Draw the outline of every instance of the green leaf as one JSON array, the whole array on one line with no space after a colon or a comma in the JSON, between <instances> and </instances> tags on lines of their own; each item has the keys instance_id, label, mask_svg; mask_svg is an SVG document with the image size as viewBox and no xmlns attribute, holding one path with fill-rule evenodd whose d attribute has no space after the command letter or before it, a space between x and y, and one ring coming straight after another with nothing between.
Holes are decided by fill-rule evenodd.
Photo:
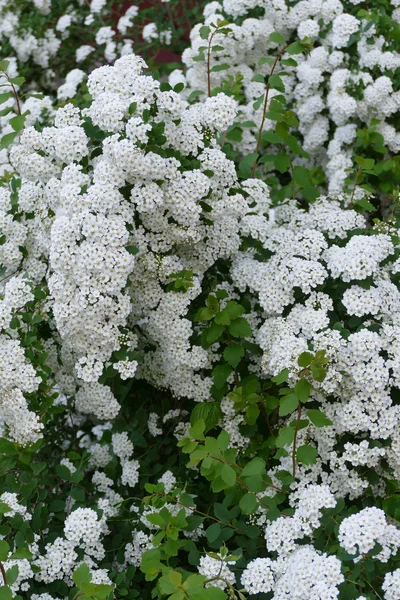
<instances>
[{"instance_id":1,"label":"green leaf","mask_svg":"<svg viewBox=\"0 0 400 600\"><path fill-rule=\"evenodd\" d=\"M230 324L232 320L233 320L242 315L246 312L243 306L238 303L234 301L229 301L223 309L216 315L215 320L216 324L226 325Z\"/></svg>"},{"instance_id":2,"label":"green leaf","mask_svg":"<svg viewBox=\"0 0 400 600\"><path fill-rule=\"evenodd\" d=\"M139 250L136 246L130 245L126 246L125 245L125 250L129 253L133 255L136 255L139 251Z\"/></svg>"},{"instance_id":3,"label":"green leaf","mask_svg":"<svg viewBox=\"0 0 400 600\"><path fill-rule=\"evenodd\" d=\"M190 421L192 425L198 420L201 419L204 421L206 427L205 430L206 432L214 428L222 417L222 412L219 403L215 402L203 402L201 403L197 403L192 412L190 417Z\"/></svg>"},{"instance_id":4,"label":"green leaf","mask_svg":"<svg viewBox=\"0 0 400 600\"><path fill-rule=\"evenodd\" d=\"M282 138L278 133L268 130L270 131L264 131L262 135L262 138L263 142L267 142L275 144L278 143L282 142ZM276 160L274 156L274 164Z\"/></svg>"},{"instance_id":5,"label":"green leaf","mask_svg":"<svg viewBox=\"0 0 400 600\"><path fill-rule=\"evenodd\" d=\"M296 395L294 394L289 394L280 399L279 415L281 416L285 416L292 413L294 411L298 408L298 399Z\"/></svg>"},{"instance_id":6,"label":"green leaf","mask_svg":"<svg viewBox=\"0 0 400 600\"><path fill-rule=\"evenodd\" d=\"M32 554L27 547L21 547L17 548L11 556L10 559L26 559L31 560L32 558Z\"/></svg>"},{"instance_id":7,"label":"green leaf","mask_svg":"<svg viewBox=\"0 0 400 600\"><path fill-rule=\"evenodd\" d=\"M255 457L246 465L241 473L241 477L251 477L255 475L264 475L266 470L266 463L263 459L259 457Z\"/></svg>"},{"instance_id":8,"label":"green leaf","mask_svg":"<svg viewBox=\"0 0 400 600\"><path fill-rule=\"evenodd\" d=\"M212 71L210 72L218 72L229 69L230 67L229 63L221 63L223 64L218 64L213 66L210 70Z\"/></svg>"},{"instance_id":9,"label":"green leaf","mask_svg":"<svg viewBox=\"0 0 400 600\"><path fill-rule=\"evenodd\" d=\"M290 58L288 59L281 59L281 64L285 66L291 66L295 67L298 66L298 62L295 60Z\"/></svg>"},{"instance_id":10,"label":"green leaf","mask_svg":"<svg viewBox=\"0 0 400 600\"><path fill-rule=\"evenodd\" d=\"M201 594L191 595L189 600L226 600L227 596L222 589L214 587L208 587L201 592Z\"/></svg>"},{"instance_id":11,"label":"green leaf","mask_svg":"<svg viewBox=\"0 0 400 600\"><path fill-rule=\"evenodd\" d=\"M16 581L18 577L19 571L18 565L13 565L11 568L7 569L6 574L7 583L10 587Z\"/></svg>"},{"instance_id":12,"label":"green leaf","mask_svg":"<svg viewBox=\"0 0 400 600\"><path fill-rule=\"evenodd\" d=\"M11 512L12 509L6 504L4 502L0 502L0 514L5 514L3 513Z\"/></svg>"},{"instance_id":13,"label":"green leaf","mask_svg":"<svg viewBox=\"0 0 400 600\"><path fill-rule=\"evenodd\" d=\"M294 429L290 427L283 427L279 432L278 437L276 441L276 445L278 448L282 448L282 447L291 445L294 439Z\"/></svg>"},{"instance_id":14,"label":"green leaf","mask_svg":"<svg viewBox=\"0 0 400 600\"><path fill-rule=\"evenodd\" d=\"M290 164L290 157L284 152L280 152L276 157L274 161L274 164L277 169L280 173L284 173L288 171Z\"/></svg>"},{"instance_id":15,"label":"green leaf","mask_svg":"<svg viewBox=\"0 0 400 600\"><path fill-rule=\"evenodd\" d=\"M1 586L0 589L0 600L12 600L13 596L11 589L7 586Z\"/></svg>"},{"instance_id":16,"label":"green leaf","mask_svg":"<svg viewBox=\"0 0 400 600\"><path fill-rule=\"evenodd\" d=\"M218 340L222 334L224 330L224 326L218 324L214 321L206 331L206 335L205 336L208 343L208 344L212 344Z\"/></svg>"},{"instance_id":17,"label":"green leaf","mask_svg":"<svg viewBox=\"0 0 400 600\"><path fill-rule=\"evenodd\" d=\"M9 123L14 130L14 131L19 132L23 129L26 118L26 116L24 115L17 115L9 120Z\"/></svg>"},{"instance_id":18,"label":"green leaf","mask_svg":"<svg viewBox=\"0 0 400 600\"><path fill-rule=\"evenodd\" d=\"M321 411L317 409L311 409L307 411L307 415L311 422L317 427L321 427L328 426L333 424L331 420Z\"/></svg>"},{"instance_id":19,"label":"green leaf","mask_svg":"<svg viewBox=\"0 0 400 600\"><path fill-rule=\"evenodd\" d=\"M303 445L298 448L296 452L297 460L301 463L308 465L315 464L317 459L318 453L317 449L311 446L307 445Z\"/></svg>"},{"instance_id":20,"label":"green leaf","mask_svg":"<svg viewBox=\"0 0 400 600\"><path fill-rule=\"evenodd\" d=\"M0 149L2 149L6 148L14 141L18 134L17 132L13 132L3 136L0 141Z\"/></svg>"},{"instance_id":21,"label":"green leaf","mask_svg":"<svg viewBox=\"0 0 400 600\"><path fill-rule=\"evenodd\" d=\"M212 373L214 384L217 389L221 389L224 385L227 379L232 372L232 368L229 364L225 363L225 364L215 366Z\"/></svg>"},{"instance_id":22,"label":"green leaf","mask_svg":"<svg viewBox=\"0 0 400 600\"><path fill-rule=\"evenodd\" d=\"M258 503L257 499L255 495L251 493L247 493L239 500L239 505L241 509L244 514L250 514L256 511L258 507Z\"/></svg>"},{"instance_id":23,"label":"green leaf","mask_svg":"<svg viewBox=\"0 0 400 600\"><path fill-rule=\"evenodd\" d=\"M281 34L277 32L272 32L269 37L269 40L280 45L286 44L285 43L285 37Z\"/></svg>"},{"instance_id":24,"label":"green leaf","mask_svg":"<svg viewBox=\"0 0 400 600\"><path fill-rule=\"evenodd\" d=\"M95 583L94 588L93 598L96 598L96 600L106 600L113 591L114 589L114 585L110 584L96 584Z\"/></svg>"},{"instance_id":25,"label":"green leaf","mask_svg":"<svg viewBox=\"0 0 400 600\"><path fill-rule=\"evenodd\" d=\"M170 570L167 575L161 577L158 583L159 588L162 594L169 595L175 592L182 582L182 574L174 570Z\"/></svg>"},{"instance_id":26,"label":"green leaf","mask_svg":"<svg viewBox=\"0 0 400 600\"><path fill-rule=\"evenodd\" d=\"M224 430L222 430L217 439L219 449L224 452L228 448L230 440L230 437L228 433Z\"/></svg>"},{"instance_id":27,"label":"green leaf","mask_svg":"<svg viewBox=\"0 0 400 600\"><path fill-rule=\"evenodd\" d=\"M201 307L197 312L194 317L194 322L202 322L211 320L213 318L214 312L212 311L207 307Z\"/></svg>"},{"instance_id":28,"label":"green leaf","mask_svg":"<svg viewBox=\"0 0 400 600\"><path fill-rule=\"evenodd\" d=\"M239 317L230 323L228 327L230 332L233 337L238 338L243 338L252 336L252 331L250 325L247 320L243 317Z\"/></svg>"},{"instance_id":29,"label":"green leaf","mask_svg":"<svg viewBox=\"0 0 400 600\"><path fill-rule=\"evenodd\" d=\"M232 367L236 368L240 362L241 359L244 355L244 347L236 344L233 344L226 347L223 354L224 358Z\"/></svg>"},{"instance_id":30,"label":"green leaf","mask_svg":"<svg viewBox=\"0 0 400 600\"><path fill-rule=\"evenodd\" d=\"M265 64L272 66L274 62L274 58L272 57L261 57L258 62L258 65L261 66Z\"/></svg>"},{"instance_id":31,"label":"green leaf","mask_svg":"<svg viewBox=\"0 0 400 600\"><path fill-rule=\"evenodd\" d=\"M264 76L260 74L257 74L252 77L251 81L256 82L263 84L265 84L265 78Z\"/></svg>"},{"instance_id":32,"label":"green leaf","mask_svg":"<svg viewBox=\"0 0 400 600\"><path fill-rule=\"evenodd\" d=\"M274 74L269 77L268 82L270 86L270 88L283 92L285 91L285 87L283 82L281 76L276 74Z\"/></svg>"},{"instance_id":33,"label":"green leaf","mask_svg":"<svg viewBox=\"0 0 400 600\"><path fill-rule=\"evenodd\" d=\"M13 93L11 92L0 93L0 104L4 103L7 100L13 96Z\"/></svg>"},{"instance_id":34,"label":"green leaf","mask_svg":"<svg viewBox=\"0 0 400 600\"><path fill-rule=\"evenodd\" d=\"M310 393L311 389L311 385L310 384L305 378L301 378L297 383L294 389L295 393L297 397L301 402L305 402L308 400Z\"/></svg>"},{"instance_id":35,"label":"green leaf","mask_svg":"<svg viewBox=\"0 0 400 600\"><path fill-rule=\"evenodd\" d=\"M372 212L376 210L376 207L370 202L367 199L363 198L365 199L360 199L355 202L355 205L360 207L369 212Z\"/></svg>"},{"instance_id":36,"label":"green leaf","mask_svg":"<svg viewBox=\"0 0 400 600\"><path fill-rule=\"evenodd\" d=\"M221 531L221 528L219 523L213 523L213 524L209 526L206 530L206 535L209 542L212 543L217 540L220 535Z\"/></svg>"},{"instance_id":37,"label":"green leaf","mask_svg":"<svg viewBox=\"0 0 400 600\"><path fill-rule=\"evenodd\" d=\"M287 379L289 374L289 370L287 369L283 369L278 375L272 378L272 381L278 385L284 383Z\"/></svg>"},{"instance_id":38,"label":"green leaf","mask_svg":"<svg viewBox=\"0 0 400 600\"><path fill-rule=\"evenodd\" d=\"M292 43L286 50L286 51L288 54L293 55L300 54L304 52L304 47L299 41Z\"/></svg>"},{"instance_id":39,"label":"green leaf","mask_svg":"<svg viewBox=\"0 0 400 600\"><path fill-rule=\"evenodd\" d=\"M84 583L88 583L91 582L92 576L89 568L87 564L83 562L74 572L72 578L74 582L78 588L81 588Z\"/></svg>"},{"instance_id":40,"label":"green leaf","mask_svg":"<svg viewBox=\"0 0 400 600\"><path fill-rule=\"evenodd\" d=\"M199 90L195 90L191 92L188 98L188 102L191 103L199 97L199 96L204 94L206 92ZM203 59L205 58L203 57L202 57Z\"/></svg>"},{"instance_id":41,"label":"green leaf","mask_svg":"<svg viewBox=\"0 0 400 600\"><path fill-rule=\"evenodd\" d=\"M9 82L15 85L20 86L25 82L25 78L20 76L18 77L10 78Z\"/></svg>"},{"instance_id":42,"label":"green leaf","mask_svg":"<svg viewBox=\"0 0 400 600\"><path fill-rule=\"evenodd\" d=\"M310 365L313 358L314 357L312 353L308 352L304 352L299 356L298 361L298 365L303 368L307 367Z\"/></svg>"},{"instance_id":43,"label":"green leaf","mask_svg":"<svg viewBox=\"0 0 400 600\"><path fill-rule=\"evenodd\" d=\"M256 404L253 404L248 406L245 415L245 419L246 423L250 425L254 425L256 422L259 416L260 412L260 410Z\"/></svg>"},{"instance_id":44,"label":"green leaf","mask_svg":"<svg viewBox=\"0 0 400 600\"><path fill-rule=\"evenodd\" d=\"M304 188L310 187L310 171L306 167L298 166L298 165L293 167L293 176L295 183Z\"/></svg>"},{"instance_id":45,"label":"green leaf","mask_svg":"<svg viewBox=\"0 0 400 600\"><path fill-rule=\"evenodd\" d=\"M200 27L199 34L200 32L200 37L204 40L208 40L209 35L211 30L210 27L203 25L204 26Z\"/></svg>"},{"instance_id":46,"label":"green leaf","mask_svg":"<svg viewBox=\"0 0 400 600\"><path fill-rule=\"evenodd\" d=\"M220 472L220 475L223 481L230 487L234 486L236 482L236 474L234 469L228 465L224 463Z\"/></svg>"},{"instance_id":47,"label":"green leaf","mask_svg":"<svg viewBox=\"0 0 400 600\"><path fill-rule=\"evenodd\" d=\"M325 379L326 375L326 370L323 366L313 364L311 367L312 376L316 381L321 382Z\"/></svg>"},{"instance_id":48,"label":"green leaf","mask_svg":"<svg viewBox=\"0 0 400 600\"><path fill-rule=\"evenodd\" d=\"M6 541L2 540L0 540L0 560L1 562L5 562L7 560L10 549L9 545Z\"/></svg>"}]
</instances>

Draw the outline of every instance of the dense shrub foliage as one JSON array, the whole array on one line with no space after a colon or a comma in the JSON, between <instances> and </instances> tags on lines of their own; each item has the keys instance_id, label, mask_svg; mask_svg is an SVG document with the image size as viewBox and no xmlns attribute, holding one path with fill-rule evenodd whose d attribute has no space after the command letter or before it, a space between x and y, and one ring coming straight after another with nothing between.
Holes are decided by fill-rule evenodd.
<instances>
[{"instance_id":1,"label":"dense shrub foliage","mask_svg":"<svg viewBox=\"0 0 400 600\"><path fill-rule=\"evenodd\" d=\"M172 0L144 6L98 1L1 2L1 83L2 171L0 190L0 600L156 599L187 600L400 600L400 243L398 221L398 165L399 3L322 0L226 0L191 6L186 13ZM155 66L159 50L169 47L174 55L183 50L183 69L172 63L153 73L138 50ZM192 27L191 42L183 49L186 29Z\"/></svg>"}]
</instances>

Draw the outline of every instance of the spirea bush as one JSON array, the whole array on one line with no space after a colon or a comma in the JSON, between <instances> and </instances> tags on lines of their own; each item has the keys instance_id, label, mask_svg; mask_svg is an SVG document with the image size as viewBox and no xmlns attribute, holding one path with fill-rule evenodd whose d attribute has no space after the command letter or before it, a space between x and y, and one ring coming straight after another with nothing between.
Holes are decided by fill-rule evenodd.
<instances>
[{"instance_id":1,"label":"spirea bush","mask_svg":"<svg viewBox=\"0 0 400 600\"><path fill-rule=\"evenodd\" d=\"M22 78L12 57L1 61L5 161L0 189L0 600L156 599L163 600L400 600L400 321L400 247L397 192L383 202L384 185L397 186L394 167L374 189L382 163L396 161L379 137L382 161L366 146L346 149L350 170L353 150L357 166L342 176L340 190L323 183L325 137L318 152L312 153L301 125L314 103L292 82L318 53L340 53L352 73L363 66L355 57L364 38L346 44L361 28L384 52L396 39L396 8L384 2L367 11L374 25L364 25L363 7L303 2L274 4L274 21L264 34L269 4L251 0L208 4L205 10L206 23L196 26L184 58L200 56L184 75L174 71L168 79L150 71L142 57L127 50L110 65L99 55L73 90L38 97L29 92L30 66ZM259 89L258 109L247 96L251 78L263 63L271 70ZM337 131L379 126L359 108L358 118L329 130L334 142ZM336 76L338 66L321 74L321 103ZM94 15L105 3L93 2L80 7ZM391 28L379 24L385 7ZM30 8L19 13L22 20L37 14ZM73 63L74 45L63 49ZM137 17L151 22L151 10ZM253 27L261 34L251 41ZM57 13L49 3L47 16Z\"/></svg>"},{"instance_id":2,"label":"spirea bush","mask_svg":"<svg viewBox=\"0 0 400 600\"><path fill-rule=\"evenodd\" d=\"M308 199L314 199L320 190L336 195L346 190L346 179L357 155L376 161L368 177L369 191L379 189L382 197L388 195L399 182L399 165L400 133L398 128L400 55L400 6L397 0L377 2L369 4L354 0L303 0L299 2L280 0L222 0L209 2L204 9L204 20L192 29L191 46L184 51L183 60L187 68L186 83L188 92L208 94L217 86L238 99L241 105L237 125L226 134L239 156L246 156L257 147L259 167L267 171L272 186L277 176L285 187L279 196L281 200L292 194L287 174L290 168L292 184ZM307 56L286 57L276 65L275 58L281 48L304 38L311 40L314 46ZM266 84L271 89L267 115L263 103ZM295 138L286 149L288 133L286 123ZM296 147L296 140L301 144L303 152Z\"/></svg>"}]
</instances>

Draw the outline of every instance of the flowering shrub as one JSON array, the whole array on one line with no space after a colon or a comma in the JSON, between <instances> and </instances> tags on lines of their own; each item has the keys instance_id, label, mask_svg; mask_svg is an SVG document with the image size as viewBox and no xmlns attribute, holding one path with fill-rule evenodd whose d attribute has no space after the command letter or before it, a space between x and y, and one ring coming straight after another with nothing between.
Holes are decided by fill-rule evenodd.
<instances>
[{"instance_id":1,"label":"flowering shrub","mask_svg":"<svg viewBox=\"0 0 400 600\"><path fill-rule=\"evenodd\" d=\"M308 187L323 188L333 194L342 192L356 155L375 160L376 164L367 178L370 191L377 188L387 196L399 182L399 162L395 156L400 148L400 138L396 118L399 107L399 77L400 58L399 37L400 7L397 0L379 2L368 6L354 0L306 0L299 2L268 0L222 0L209 2L204 9L204 21L195 26L191 33L191 46L184 51L183 60L187 68L186 81L188 89L210 94L215 87L220 87L240 100L241 108L237 125L226 136L243 157L254 150L269 173L273 168L281 180L291 166L293 184L298 188L305 188L305 198L314 199ZM279 49L302 38L308 38L314 46L307 56L285 59L276 64L275 58ZM289 145L288 153L281 150L288 142L285 121L295 137ZM264 92L266 84L270 89L268 109L265 119ZM296 139L302 144L303 152L300 156L295 143ZM286 187L279 198L283 199L292 193ZM285 120L285 113L291 111L290 120ZM262 135L257 138L260 125ZM283 106L282 91L285 97Z\"/></svg>"},{"instance_id":2,"label":"flowering shrub","mask_svg":"<svg viewBox=\"0 0 400 600\"><path fill-rule=\"evenodd\" d=\"M200 103L176 71L167 83L147 73L144 59L130 52L91 71L82 87L65 92L72 80L59 85L59 104L50 97L24 97L15 60L1 61L7 166L0 181L0 407L0 600L156 599L181 600L245 600L253 596L275 600L400 599L399 470L400 435L399 390L400 244L396 206L372 213L380 196L365 183L377 175L375 159L361 154L346 190L319 194L314 179L324 159L315 153L311 172L306 138L300 141L290 104L301 97L280 89L285 65L294 79L319 46L310 53L312 26L302 14L310 5L299 1L288 13L299 11L299 40L289 39L294 26L284 27L288 43L281 44L281 31L268 32L277 48L269 81L263 83L259 115L247 114L241 79L213 80L211 45L195 49L206 58L204 99ZM250 11L251 28L264 20L258 1L223 3L236 22L212 21L195 29L203 41L224 40L234 62L238 33ZM335 21L324 39L343 40L354 27L353 17ZM262 165L272 162L282 177L265 174ZM221 9L216 1L206 8L207 19ZM192 85L200 59L186 76ZM270 113L282 115L272 132ZM279 144L280 162L270 161ZM267 64L274 45L263 52Z\"/></svg>"}]
</instances>

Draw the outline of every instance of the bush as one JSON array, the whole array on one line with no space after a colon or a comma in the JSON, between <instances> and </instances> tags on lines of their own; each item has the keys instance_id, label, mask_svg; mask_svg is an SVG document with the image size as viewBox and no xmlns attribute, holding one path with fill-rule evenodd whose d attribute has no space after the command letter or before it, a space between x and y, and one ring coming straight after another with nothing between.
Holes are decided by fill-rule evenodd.
<instances>
[{"instance_id":1,"label":"bush","mask_svg":"<svg viewBox=\"0 0 400 600\"><path fill-rule=\"evenodd\" d=\"M31 67L26 66L26 81L15 73L15 61L3 59L4 148L8 154L0 189L1 332L0 417L0 600L130 599L213 600L257 598L302 600L399 598L399 321L399 241L396 204L379 206L380 190L371 190L379 165L367 150L356 155L357 170L349 175L345 191L320 194L321 154L312 166L306 139L300 137L301 110L282 86L282 65L294 76L318 54L301 32L329 24L307 19L314 3L294 3L288 14L299 14L299 41L288 31L268 31L266 65L275 48L273 74L262 85L257 122L243 122L249 80L213 77L221 71L233 75L237 54L249 42L240 31L263 23L264 13L258 2L226 2L223 8L235 23L212 20L221 8L217 1L205 7L206 23L193 30L206 43L224 40L234 66L212 71L197 61L185 76L173 72L168 79L147 73L144 58L131 53L93 69L69 99L27 96ZM337 22L334 14L331 38L348 36L350 19ZM204 94L188 88L202 71ZM272 132L270 113L282 115ZM263 168L270 163L279 174L274 177ZM31 7L20 18L36 14Z\"/></svg>"}]
</instances>

